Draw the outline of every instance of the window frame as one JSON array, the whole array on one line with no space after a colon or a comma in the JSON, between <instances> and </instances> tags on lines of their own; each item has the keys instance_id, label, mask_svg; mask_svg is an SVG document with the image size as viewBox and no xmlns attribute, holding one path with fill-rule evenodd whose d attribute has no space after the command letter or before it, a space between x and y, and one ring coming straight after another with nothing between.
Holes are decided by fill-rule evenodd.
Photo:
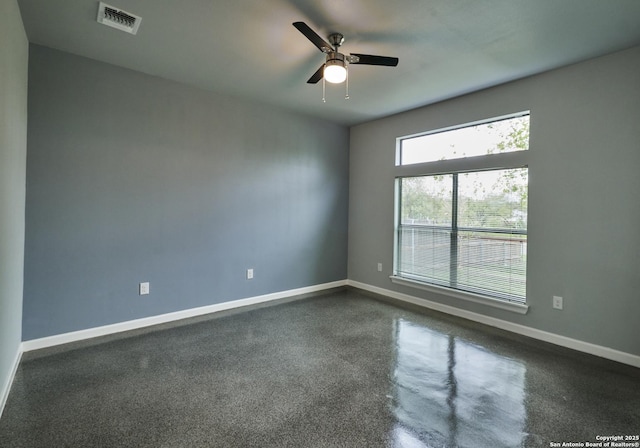
<instances>
[{"instance_id":1,"label":"window frame","mask_svg":"<svg viewBox=\"0 0 640 448\"><path fill-rule=\"evenodd\" d=\"M405 275L399 275L399 255L400 229L408 226L401 223L401 180L410 177L418 177L438 175L456 175L466 173L506 169L527 168L529 173L529 150L525 150L502 153L498 153L429 162L401 165L402 140L418 136L444 132L518 117L527 116L531 117L530 110L430 131L396 138L396 153L394 207L394 236L393 259L393 274L389 277L393 283L425 290L465 300L483 304L524 314L529 310L525 297L525 303L510 300L506 297L496 297L480 293L457 289L425 281ZM523 234L528 235L528 222L526 231L518 230L510 231L511 234ZM461 228L456 225L458 232L467 230L478 231L476 228ZM455 225L452 221L451 230L453 231ZM455 201L459 200L456 193ZM486 231L489 229L483 229L479 231ZM527 263L527 275L529 268Z\"/></svg>"}]
</instances>

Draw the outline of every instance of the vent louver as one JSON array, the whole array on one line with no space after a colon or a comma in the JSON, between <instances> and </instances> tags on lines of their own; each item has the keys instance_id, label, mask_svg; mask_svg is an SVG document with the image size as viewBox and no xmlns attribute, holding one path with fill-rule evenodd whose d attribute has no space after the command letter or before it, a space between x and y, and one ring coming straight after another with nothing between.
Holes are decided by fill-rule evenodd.
<instances>
[{"instance_id":1,"label":"vent louver","mask_svg":"<svg viewBox=\"0 0 640 448\"><path fill-rule=\"evenodd\" d=\"M97 21L103 24L129 33L135 35L137 32L141 21L141 17L135 15L104 3L103 2L99 2Z\"/></svg>"}]
</instances>

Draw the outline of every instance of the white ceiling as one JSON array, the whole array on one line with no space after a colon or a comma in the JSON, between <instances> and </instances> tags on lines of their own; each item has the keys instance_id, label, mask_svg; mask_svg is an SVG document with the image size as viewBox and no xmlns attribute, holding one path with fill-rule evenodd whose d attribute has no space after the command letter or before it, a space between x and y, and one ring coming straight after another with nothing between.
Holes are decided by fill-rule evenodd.
<instances>
[{"instance_id":1,"label":"white ceiling","mask_svg":"<svg viewBox=\"0 0 640 448\"><path fill-rule=\"evenodd\" d=\"M143 18L136 37L96 23L98 0L18 0L29 42L43 45L220 93L245 97L347 125L356 124L640 44L640 0L242 0L106 0L109 4ZM322 103L322 82L311 86L305 82L324 61L324 55L291 24L303 20L324 38L334 30L346 35L341 51L399 57L397 68L356 65L350 67L350 100L344 100L344 86L327 85L327 103Z\"/></svg>"}]
</instances>

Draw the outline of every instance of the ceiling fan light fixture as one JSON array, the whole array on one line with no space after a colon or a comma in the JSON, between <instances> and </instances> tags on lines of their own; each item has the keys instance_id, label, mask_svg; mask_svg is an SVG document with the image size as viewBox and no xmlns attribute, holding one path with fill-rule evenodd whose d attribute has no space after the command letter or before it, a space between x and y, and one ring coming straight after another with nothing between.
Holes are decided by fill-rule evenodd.
<instances>
[{"instance_id":1,"label":"ceiling fan light fixture","mask_svg":"<svg viewBox=\"0 0 640 448\"><path fill-rule=\"evenodd\" d=\"M328 56L325 66L323 75L326 81L335 84L339 84L345 81L347 76L347 70L343 55L338 53L333 53Z\"/></svg>"},{"instance_id":2,"label":"ceiling fan light fixture","mask_svg":"<svg viewBox=\"0 0 640 448\"><path fill-rule=\"evenodd\" d=\"M348 91L348 66L351 64L396 67L399 61L397 57L391 57L365 54L353 53L347 56L339 52L339 48L343 45L344 37L341 33L333 33L328 36L329 42L326 41L304 22L299 21L292 24L299 31L326 56L325 63L319 67L315 73L311 76L307 82L309 84L316 84L321 80L329 82L338 84L346 81Z\"/></svg>"}]
</instances>

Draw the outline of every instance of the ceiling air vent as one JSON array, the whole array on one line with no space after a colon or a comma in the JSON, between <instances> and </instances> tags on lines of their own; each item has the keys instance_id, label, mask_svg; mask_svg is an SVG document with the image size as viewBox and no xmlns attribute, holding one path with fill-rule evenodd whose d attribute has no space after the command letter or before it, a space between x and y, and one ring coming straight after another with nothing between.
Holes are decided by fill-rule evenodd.
<instances>
[{"instance_id":1,"label":"ceiling air vent","mask_svg":"<svg viewBox=\"0 0 640 448\"><path fill-rule=\"evenodd\" d=\"M139 27L141 21L141 17L132 14L101 2L99 2L97 21L103 24L135 35Z\"/></svg>"}]
</instances>

